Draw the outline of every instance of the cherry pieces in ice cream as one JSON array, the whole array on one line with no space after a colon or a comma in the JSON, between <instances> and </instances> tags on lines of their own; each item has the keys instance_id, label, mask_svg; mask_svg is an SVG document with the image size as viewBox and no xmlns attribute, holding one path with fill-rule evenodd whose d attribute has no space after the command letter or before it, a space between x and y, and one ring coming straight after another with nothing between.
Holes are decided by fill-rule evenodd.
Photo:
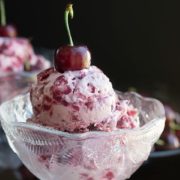
<instances>
[{"instance_id":1,"label":"cherry pieces in ice cream","mask_svg":"<svg viewBox=\"0 0 180 180\"><path fill-rule=\"evenodd\" d=\"M91 66L87 69L85 69L74 71L65 71L64 73L60 73L53 68L51 68L41 72L38 76L38 81L32 86L31 93L31 100L33 108L34 113L34 117L29 121L36 123L47 126L52 127L59 130L64 131L75 133L90 131L112 131L118 129L130 129L138 127L139 125L138 111L132 106L128 100L123 100L119 99L111 84L108 77L99 69L95 66Z\"/></svg>"}]
</instances>

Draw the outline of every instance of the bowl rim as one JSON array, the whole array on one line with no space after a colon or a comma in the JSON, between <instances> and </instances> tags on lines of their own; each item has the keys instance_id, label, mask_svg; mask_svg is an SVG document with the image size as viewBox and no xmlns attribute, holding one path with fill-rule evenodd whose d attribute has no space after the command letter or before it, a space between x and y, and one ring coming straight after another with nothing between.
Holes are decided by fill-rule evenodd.
<instances>
[{"instance_id":1,"label":"bowl rim","mask_svg":"<svg viewBox=\"0 0 180 180\"><path fill-rule=\"evenodd\" d=\"M80 133L75 133L65 132L55 129L51 127L33 123L31 122L11 122L5 121L3 117L2 116L2 112L3 107L10 103L14 101L18 101L21 98L29 98L30 94L31 93L27 93L22 95L17 96L12 99L2 103L0 106L0 116L1 116L0 120L2 124L8 124L8 126L11 126L15 128L24 128L39 131L46 133L51 133L49 134L61 136L69 138L82 138L95 136L96 137L98 136L123 135L127 134L132 136L132 138L137 138L138 135L146 134L147 133L154 129L154 126L156 126L159 124L165 124L165 112L164 108L162 104L159 100L152 98L148 97L144 97L139 94L135 92L122 92L115 90L117 94L121 95L125 95L129 94L133 95L137 97L142 101L142 100L147 101L151 103L155 103L160 107L161 111L161 117L155 118L140 127L132 129L119 129L112 131L108 132L102 131L91 131Z\"/></svg>"}]
</instances>

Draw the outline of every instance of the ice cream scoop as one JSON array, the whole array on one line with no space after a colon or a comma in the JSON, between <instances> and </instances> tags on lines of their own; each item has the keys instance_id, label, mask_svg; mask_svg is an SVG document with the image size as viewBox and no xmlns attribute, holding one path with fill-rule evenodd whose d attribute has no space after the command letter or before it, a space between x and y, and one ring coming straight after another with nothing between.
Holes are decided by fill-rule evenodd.
<instances>
[{"instance_id":1,"label":"ice cream scoop","mask_svg":"<svg viewBox=\"0 0 180 180\"><path fill-rule=\"evenodd\" d=\"M37 82L32 86L31 93L31 100L34 112L34 117L30 120L33 122L38 123L58 129L63 131L74 132L83 132L91 130L95 130L110 131L114 130L118 128L134 128L139 126L138 118L136 109L129 105L129 101L120 100L117 96L108 77L99 69L95 66L90 66L90 68L76 71L67 71L63 73L59 73L53 68L48 69L40 73L37 78Z\"/></svg>"},{"instance_id":2,"label":"ice cream scoop","mask_svg":"<svg viewBox=\"0 0 180 180\"><path fill-rule=\"evenodd\" d=\"M43 57L35 54L34 50L33 50L32 46L28 40L23 38L16 38L0 37L0 75L5 73L16 72L20 72L24 70L24 66L26 62L28 62L30 66L31 69L29 70L39 70L48 68L50 65L50 63Z\"/></svg>"}]
</instances>

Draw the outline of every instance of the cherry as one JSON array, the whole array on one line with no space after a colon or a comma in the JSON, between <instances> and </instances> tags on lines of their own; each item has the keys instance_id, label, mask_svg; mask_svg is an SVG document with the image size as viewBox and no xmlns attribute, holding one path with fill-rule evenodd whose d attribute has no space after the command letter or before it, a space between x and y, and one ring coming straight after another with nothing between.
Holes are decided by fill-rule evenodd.
<instances>
[{"instance_id":1,"label":"cherry","mask_svg":"<svg viewBox=\"0 0 180 180\"><path fill-rule=\"evenodd\" d=\"M17 32L16 28L12 25L6 25L4 26L0 26L0 36L5 37L16 37L17 36Z\"/></svg>"},{"instance_id":2,"label":"cherry","mask_svg":"<svg viewBox=\"0 0 180 180\"><path fill-rule=\"evenodd\" d=\"M180 142L180 130L177 130L175 133L179 140Z\"/></svg>"},{"instance_id":3,"label":"cherry","mask_svg":"<svg viewBox=\"0 0 180 180\"><path fill-rule=\"evenodd\" d=\"M89 51L87 47L85 46L65 46L58 48L55 54L55 67L57 71L62 72L66 71L67 70L80 70L84 68L88 68L90 66L91 56Z\"/></svg>"},{"instance_id":4,"label":"cherry","mask_svg":"<svg viewBox=\"0 0 180 180\"><path fill-rule=\"evenodd\" d=\"M62 72L69 70L80 70L85 68L89 68L89 67L91 63L91 56L89 51L87 47L85 46L74 46L71 35L68 22L68 17L70 13L71 18L73 18L73 11L72 4L68 4L65 11L65 20L66 28L67 30L70 43L70 45L63 46L57 49L55 53L54 62L55 67L57 71Z\"/></svg>"},{"instance_id":5,"label":"cherry","mask_svg":"<svg viewBox=\"0 0 180 180\"><path fill-rule=\"evenodd\" d=\"M7 25L6 22L6 17L5 12L4 1L2 0L0 0L0 5L1 19L0 32L0 36L7 37L15 37L17 36L17 32L16 28L12 25Z\"/></svg>"},{"instance_id":6,"label":"cherry","mask_svg":"<svg viewBox=\"0 0 180 180\"><path fill-rule=\"evenodd\" d=\"M164 135L164 139L166 143L166 144L167 147L165 148L170 149L176 149L180 147L180 143L177 137L174 133L170 132Z\"/></svg>"}]
</instances>

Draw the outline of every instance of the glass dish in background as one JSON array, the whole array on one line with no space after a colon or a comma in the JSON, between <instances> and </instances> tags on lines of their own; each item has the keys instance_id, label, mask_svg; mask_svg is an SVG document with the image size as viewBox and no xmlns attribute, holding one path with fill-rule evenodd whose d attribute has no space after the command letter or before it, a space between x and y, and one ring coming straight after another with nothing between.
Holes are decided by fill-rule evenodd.
<instances>
[{"instance_id":1,"label":"glass dish in background","mask_svg":"<svg viewBox=\"0 0 180 180\"><path fill-rule=\"evenodd\" d=\"M15 152L30 171L39 178L43 180L53 180L61 178L67 180L92 179L96 180L103 179L114 179L123 180L129 178L148 157L151 151L152 146L156 142L163 130L165 121L164 109L161 103L154 99L144 98L135 93L126 93L116 92L123 99L128 99L139 111L141 127L136 129L126 130L119 129L119 130L111 132L101 132L93 131L85 133L73 134L60 131L50 128L31 123L26 122L33 114L29 94L23 95L4 103L0 108L1 122L9 143L14 152Z\"/></svg>"},{"instance_id":2,"label":"glass dish in background","mask_svg":"<svg viewBox=\"0 0 180 180\"><path fill-rule=\"evenodd\" d=\"M36 81L36 76L40 71L25 72L24 70L24 72L14 73L4 74L0 76L0 104L18 95L27 93L32 83ZM2 171L6 169L15 169L19 168L22 164L18 157L17 157L15 153L13 153L8 144L4 133L0 126L0 171ZM52 55L54 51L43 48L36 48L36 51L48 59L52 59Z\"/></svg>"}]
</instances>

